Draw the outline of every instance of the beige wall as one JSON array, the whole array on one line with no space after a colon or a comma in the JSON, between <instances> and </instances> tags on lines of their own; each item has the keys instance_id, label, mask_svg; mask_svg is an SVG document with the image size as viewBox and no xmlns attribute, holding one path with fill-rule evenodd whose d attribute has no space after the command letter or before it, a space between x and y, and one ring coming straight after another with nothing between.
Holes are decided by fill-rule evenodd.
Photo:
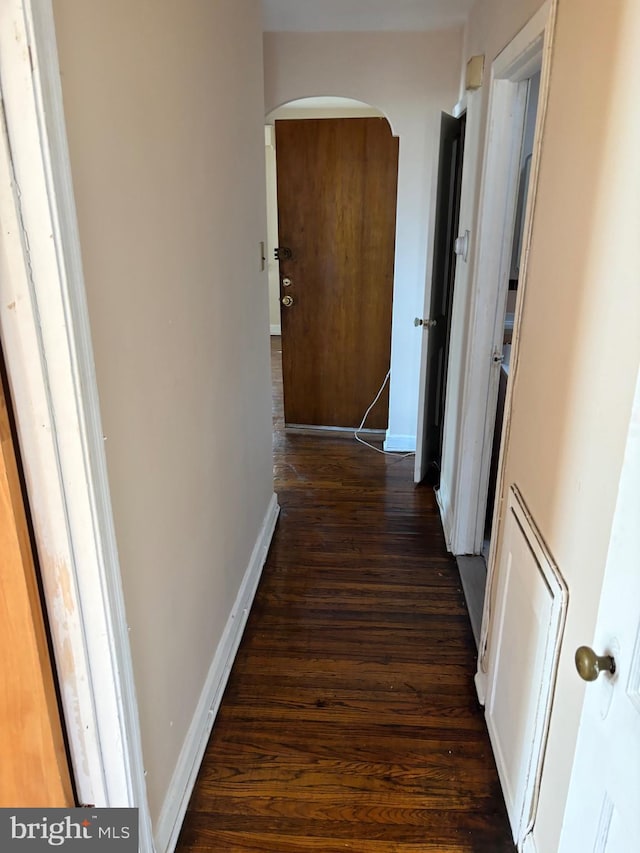
<instances>
[{"instance_id":1,"label":"beige wall","mask_svg":"<svg viewBox=\"0 0 640 853\"><path fill-rule=\"evenodd\" d=\"M554 853L557 849L584 690L573 668L574 648L592 640L636 375L640 359L640 291L635 253L640 215L640 170L636 151L640 150L640 118L629 106L630 83L635 73L635 48L640 37L640 8L634 0L620 0L604 5L594 0L560 0L548 107L521 333L521 344L514 385L512 429L506 460L506 484L517 483L569 587L569 607L535 833L538 853ZM532 3L487 2L477 2L466 39L470 52L487 52L489 59L510 35L504 19L508 8L513 28L530 13Z\"/></svg>"},{"instance_id":2,"label":"beige wall","mask_svg":"<svg viewBox=\"0 0 640 853\"><path fill-rule=\"evenodd\" d=\"M430 246L441 110L450 111L457 100L462 33L457 30L427 33L266 33L264 41L265 57L265 96L267 112L294 99L317 96L339 96L353 98L379 109L390 121L394 134L399 136L398 204L392 340L389 433L393 446L415 446L422 332L414 328L413 319L423 313L426 281L431 271Z\"/></svg>"},{"instance_id":3,"label":"beige wall","mask_svg":"<svg viewBox=\"0 0 640 853\"><path fill-rule=\"evenodd\" d=\"M267 282L260 270L259 241L266 240L261 17L259 0L184 0L180 3L134 0L88 3L83 0L53 0L66 116L113 506L134 665L151 811L157 821L186 733L262 523L272 491Z\"/></svg>"},{"instance_id":4,"label":"beige wall","mask_svg":"<svg viewBox=\"0 0 640 853\"><path fill-rule=\"evenodd\" d=\"M459 234L470 231L470 249L468 263L457 261L453 311L453 321L449 355L444 440L441 477L440 502L444 509L447 536L452 536L454 554L469 553L475 547L467 534L462 542L455 529L449 529L456 513L462 513L468 500L468 489L462 484L463 495L458 487L461 462L460 437L465 416L465 374L468 355L467 345L470 328L476 238L478 234L478 212L489 100L491 65L498 55L541 6L541 0L477 0L470 13L464 34L462 65L460 77L460 97L464 94L466 62L474 55L484 55L484 83L480 89L467 93L467 116Z\"/></svg>"},{"instance_id":5,"label":"beige wall","mask_svg":"<svg viewBox=\"0 0 640 853\"><path fill-rule=\"evenodd\" d=\"M470 13L464 34L463 47L463 65L461 77L461 95L464 88L464 74L467 60L473 55L485 55L484 84L479 92L480 108L478 162L483 162L485 130L490 88L488 84L492 62L542 5L543 0L477 0ZM480 185L478 180L473 208L477 209Z\"/></svg>"}]
</instances>

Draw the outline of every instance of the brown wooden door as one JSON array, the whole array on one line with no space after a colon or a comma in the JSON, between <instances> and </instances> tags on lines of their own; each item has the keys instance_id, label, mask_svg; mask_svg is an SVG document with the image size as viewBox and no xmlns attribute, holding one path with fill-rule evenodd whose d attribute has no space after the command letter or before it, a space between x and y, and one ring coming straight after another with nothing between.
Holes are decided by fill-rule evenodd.
<instances>
[{"instance_id":1,"label":"brown wooden door","mask_svg":"<svg viewBox=\"0 0 640 853\"><path fill-rule=\"evenodd\" d=\"M31 545L4 389L0 383L0 807L65 807L74 805L69 771L57 702Z\"/></svg>"},{"instance_id":2,"label":"brown wooden door","mask_svg":"<svg viewBox=\"0 0 640 853\"><path fill-rule=\"evenodd\" d=\"M276 121L276 139L281 299L293 301L290 307L282 307L282 348L285 424L357 428L383 382L390 366L391 325L397 186L398 141L384 118ZM367 419L366 428L385 430L388 424L388 394L386 390Z\"/></svg>"}]
</instances>

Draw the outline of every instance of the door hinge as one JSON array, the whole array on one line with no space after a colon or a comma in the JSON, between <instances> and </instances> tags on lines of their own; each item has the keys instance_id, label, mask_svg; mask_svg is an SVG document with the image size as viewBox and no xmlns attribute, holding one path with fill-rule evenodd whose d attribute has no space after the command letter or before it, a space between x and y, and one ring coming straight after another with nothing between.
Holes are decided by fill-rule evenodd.
<instances>
[{"instance_id":1,"label":"door hinge","mask_svg":"<svg viewBox=\"0 0 640 853\"><path fill-rule=\"evenodd\" d=\"M493 364L497 364L498 365L503 363L504 359L504 353L496 348L492 355L492 360Z\"/></svg>"}]
</instances>

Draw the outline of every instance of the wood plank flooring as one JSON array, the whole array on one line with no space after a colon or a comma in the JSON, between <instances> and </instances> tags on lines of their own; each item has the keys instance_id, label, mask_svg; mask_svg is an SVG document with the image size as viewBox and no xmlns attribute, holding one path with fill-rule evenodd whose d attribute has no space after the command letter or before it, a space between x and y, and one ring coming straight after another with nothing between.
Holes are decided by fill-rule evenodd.
<instances>
[{"instance_id":1,"label":"wood plank flooring","mask_svg":"<svg viewBox=\"0 0 640 853\"><path fill-rule=\"evenodd\" d=\"M274 466L281 516L253 608L194 791L178 846L179 853L303 853L307 851L369 853L499 853L514 850L483 717L474 693L475 648L455 561L447 554L432 489L412 485L412 461L382 456L350 440L283 434L281 388L278 378L278 339L274 337Z\"/></svg>"}]
</instances>

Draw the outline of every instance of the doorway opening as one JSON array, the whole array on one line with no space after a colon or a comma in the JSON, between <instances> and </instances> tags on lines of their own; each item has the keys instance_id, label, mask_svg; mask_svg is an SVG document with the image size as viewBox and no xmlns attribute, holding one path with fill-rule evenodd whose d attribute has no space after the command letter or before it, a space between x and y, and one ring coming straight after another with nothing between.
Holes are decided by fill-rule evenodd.
<instances>
[{"instance_id":1,"label":"doorway opening","mask_svg":"<svg viewBox=\"0 0 640 853\"><path fill-rule=\"evenodd\" d=\"M417 434L419 443L414 476L417 481L426 481L437 489L439 485L443 446L447 380L457 254L466 254L463 241L457 239L459 225L466 121L466 111L458 118L443 112L441 118L436 205L434 229L432 279L428 317L415 319L416 326L420 326L427 337L422 346L427 348L421 360L419 415Z\"/></svg>"},{"instance_id":2,"label":"doorway opening","mask_svg":"<svg viewBox=\"0 0 640 853\"><path fill-rule=\"evenodd\" d=\"M284 420L286 431L351 436L374 399L362 435L381 444L388 428L388 380L390 369L398 162L398 141L383 113L357 101L339 98L309 98L282 106L269 116L265 134L267 172L268 266L272 350L280 344L283 372Z\"/></svg>"},{"instance_id":3,"label":"doorway opening","mask_svg":"<svg viewBox=\"0 0 640 853\"><path fill-rule=\"evenodd\" d=\"M539 97L541 71L539 68L524 84L526 88L526 105L518 170L516 200L509 267L508 288L504 305L502 325L503 332L501 352L496 351L500 368L493 434L491 442L482 552L486 562L488 558L494 523L494 511L499 459L502 437L507 389L509 378L511 349L513 338L517 295L521 272L521 262L525 216L534 146L534 140Z\"/></svg>"},{"instance_id":4,"label":"doorway opening","mask_svg":"<svg viewBox=\"0 0 640 853\"><path fill-rule=\"evenodd\" d=\"M470 313L463 395L463 424L456 446L461 449L452 490L456 497L453 523L456 553L474 635L481 653L487 633L482 621L487 611L492 568L496 558L499 527L502 512L500 475L501 452L508 438L510 388L517 359L517 346L529 239L534 208L541 130L544 120L548 75L542 66L549 62L548 9L546 5L496 59L491 69L489 110L478 221L472 303Z\"/></svg>"},{"instance_id":5,"label":"doorway opening","mask_svg":"<svg viewBox=\"0 0 640 853\"><path fill-rule=\"evenodd\" d=\"M511 373L511 352L517 329L517 301L521 281L527 205L529 199L541 76L541 53L538 52L526 69L526 76L516 81L502 79L493 83L502 97L502 105L506 122L502 141L489 140L485 170L496 184L495 197L487 190L483 215L492 215L503 224L480 249L478 279L494 276L495 285L487 292L487 299L495 318L492 328L488 329L485 344L491 355L485 378L486 404L484 419L476 425L482 448L477 470L477 502L472 514L474 555L459 555L457 559L476 645L480 647L489 565L491 561L500 507L495 503L499 493L499 469L507 409L507 395ZM510 101L511 111L504 109Z\"/></svg>"}]
</instances>

